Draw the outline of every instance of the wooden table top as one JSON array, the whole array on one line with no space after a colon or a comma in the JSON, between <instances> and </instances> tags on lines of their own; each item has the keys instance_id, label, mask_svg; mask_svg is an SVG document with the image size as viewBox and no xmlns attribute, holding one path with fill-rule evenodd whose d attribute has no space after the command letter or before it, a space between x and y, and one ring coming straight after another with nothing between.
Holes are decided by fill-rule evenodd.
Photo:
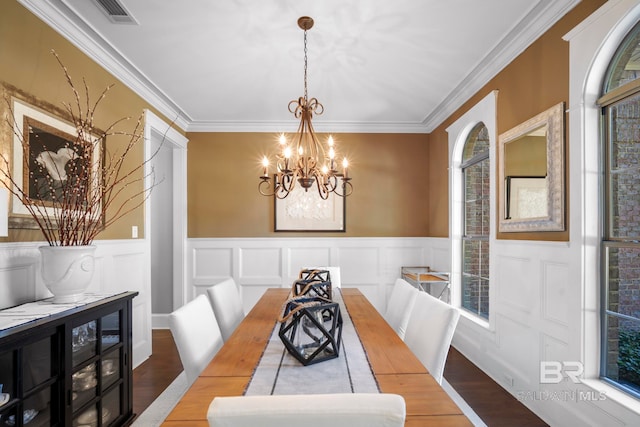
<instances>
[{"instance_id":1,"label":"wooden table top","mask_svg":"<svg viewBox=\"0 0 640 427\"><path fill-rule=\"evenodd\" d=\"M394 393L404 396L407 409L406 427L431 426L471 426L472 424L383 318L359 290L352 288L342 288L343 299L364 347L381 392ZM283 288L271 288L262 297L175 407L161 426L166 427L208 427L206 416L210 402L217 396L235 396L243 394L266 346L290 290Z\"/></svg>"}]
</instances>

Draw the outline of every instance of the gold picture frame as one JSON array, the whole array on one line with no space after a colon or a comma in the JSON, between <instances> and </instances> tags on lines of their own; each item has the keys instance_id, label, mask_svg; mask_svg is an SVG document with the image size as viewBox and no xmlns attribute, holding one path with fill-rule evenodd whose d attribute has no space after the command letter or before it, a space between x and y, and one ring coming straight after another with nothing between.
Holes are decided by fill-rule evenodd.
<instances>
[{"instance_id":1,"label":"gold picture frame","mask_svg":"<svg viewBox=\"0 0 640 427\"><path fill-rule=\"evenodd\" d=\"M3 85L3 122L1 126L2 154L9 159L12 176L16 177L16 182L20 182L25 196L22 198L12 194L9 203L9 228L22 229L39 229L37 222L25 207L25 197L38 200L49 217L54 217L55 206L52 201L56 191L55 184L68 178L66 172L76 162L88 162L87 168L90 172L87 182L88 186L98 186L102 179L101 174L105 143L102 133L96 129L94 134L89 136L91 142L100 148L92 150L92 158L88 159L74 141L78 138L77 130L64 110L25 94L8 85ZM99 205L99 216L104 224L104 213ZM45 179L45 174L50 175Z\"/></svg>"}]
</instances>

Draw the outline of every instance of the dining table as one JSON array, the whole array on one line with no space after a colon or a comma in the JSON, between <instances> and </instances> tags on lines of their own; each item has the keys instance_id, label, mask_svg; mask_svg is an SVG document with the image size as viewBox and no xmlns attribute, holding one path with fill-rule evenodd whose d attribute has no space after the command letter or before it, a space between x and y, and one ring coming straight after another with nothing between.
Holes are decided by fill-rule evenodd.
<instances>
[{"instance_id":1,"label":"dining table","mask_svg":"<svg viewBox=\"0 0 640 427\"><path fill-rule=\"evenodd\" d=\"M358 335L377 385L379 392L400 394L404 398L406 405L405 427L432 426L472 426L471 422L443 389L360 290L356 288L341 288L340 292L349 317ZM182 397L163 422L162 427L208 427L207 410L212 400L218 396L241 396L245 394L258 365L273 334L275 321L282 313L282 309L291 291L285 288L269 288ZM429 328L426 324L424 332L429 334ZM301 365L300 369L307 368Z\"/></svg>"}]
</instances>

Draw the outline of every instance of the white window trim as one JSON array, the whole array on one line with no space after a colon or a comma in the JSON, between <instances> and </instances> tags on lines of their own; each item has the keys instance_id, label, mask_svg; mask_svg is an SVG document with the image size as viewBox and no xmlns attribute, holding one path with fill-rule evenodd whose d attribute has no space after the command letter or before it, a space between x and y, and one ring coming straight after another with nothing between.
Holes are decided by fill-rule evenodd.
<instances>
[{"instance_id":1,"label":"white window trim","mask_svg":"<svg viewBox=\"0 0 640 427\"><path fill-rule=\"evenodd\" d=\"M601 94L601 89L607 68L622 40L640 18L640 5L637 0L608 1L592 15L564 36L570 45L569 147L570 159L570 240L574 250L576 277L580 277L582 304L581 324L578 329L580 342L581 355L584 365L584 384L594 389L607 393L607 397L636 412L637 401L620 393L612 393L612 387L599 379L600 365L600 275L599 248L601 237L601 214L599 193L601 172L600 159L600 110L595 102Z\"/></svg>"},{"instance_id":2,"label":"white window trim","mask_svg":"<svg viewBox=\"0 0 640 427\"><path fill-rule=\"evenodd\" d=\"M497 145L496 110L498 90L493 90L485 97L447 128L449 152L449 210L450 214L449 231L451 246L451 264L450 269L451 303L454 307L461 308L461 258L463 226L462 221L462 213L464 197L462 189L463 174L461 169L463 149L469 134L478 123L482 122L487 128L490 140L489 149L490 175L490 229L489 242L490 248L494 245L496 236L495 227L496 222L495 191L494 179L496 175L495 162L495 149ZM493 283L495 279L494 271L494 251L490 250L489 267L490 280L489 299L489 321L471 313L464 309L460 310L461 315L478 324L491 330L495 330L495 317L492 308L496 288Z\"/></svg>"}]
</instances>

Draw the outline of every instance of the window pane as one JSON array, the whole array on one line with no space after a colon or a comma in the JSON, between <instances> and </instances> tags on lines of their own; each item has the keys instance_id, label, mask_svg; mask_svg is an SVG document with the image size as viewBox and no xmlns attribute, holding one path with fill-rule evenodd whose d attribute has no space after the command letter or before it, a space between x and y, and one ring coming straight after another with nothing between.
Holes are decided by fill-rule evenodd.
<instances>
[{"instance_id":1,"label":"window pane","mask_svg":"<svg viewBox=\"0 0 640 427\"><path fill-rule=\"evenodd\" d=\"M619 248L616 247L612 248L608 248L609 260L608 275L608 304L607 308L609 311L622 314L640 319L640 247L625 247Z\"/></svg>"},{"instance_id":2,"label":"window pane","mask_svg":"<svg viewBox=\"0 0 640 427\"><path fill-rule=\"evenodd\" d=\"M624 99L612 105L608 108L609 116L611 148L611 167L612 171L616 171L631 168L637 169L639 167L640 139L640 95L637 95Z\"/></svg>"},{"instance_id":3,"label":"window pane","mask_svg":"<svg viewBox=\"0 0 640 427\"><path fill-rule=\"evenodd\" d=\"M487 280L472 276L463 275L462 280L462 307L488 320L489 308L489 281Z\"/></svg>"},{"instance_id":4,"label":"window pane","mask_svg":"<svg viewBox=\"0 0 640 427\"><path fill-rule=\"evenodd\" d=\"M610 172L609 181L610 201L609 210L610 222L609 237L616 238L637 239L640 235L640 95L635 95L608 107L609 125L610 155L609 154Z\"/></svg>"},{"instance_id":5,"label":"window pane","mask_svg":"<svg viewBox=\"0 0 640 427\"><path fill-rule=\"evenodd\" d=\"M640 77L640 23L629 33L619 48L612 62L609 67L608 75L606 79L605 89L604 93L608 92Z\"/></svg>"},{"instance_id":6,"label":"window pane","mask_svg":"<svg viewBox=\"0 0 640 427\"><path fill-rule=\"evenodd\" d=\"M489 279L489 242L485 239L465 239L463 242L463 270L465 274L470 275L477 276L485 279Z\"/></svg>"},{"instance_id":7,"label":"window pane","mask_svg":"<svg viewBox=\"0 0 640 427\"><path fill-rule=\"evenodd\" d=\"M482 200L478 200L467 204L467 210L465 214L465 236L480 236L487 235L489 224L488 203Z\"/></svg>"},{"instance_id":8,"label":"window pane","mask_svg":"<svg viewBox=\"0 0 640 427\"><path fill-rule=\"evenodd\" d=\"M479 240L463 240L463 272L467 275L480 276L480 267L479 258L481 251L480 244Z\"/></svg>"},{"instance_id":9,"label":"window pane","mask_svg":"<svg viewBox=\"0 0 640 427\"><path fill-rule=\"evenodd\" d=\"M467 138L463 152L463 162L469 160L477 155L484 153L488 153L490 143L488 131L485 125L481 122L476 125Z\"/></svg>"},{"instance_id":10,"label":"window pane","mask_svg":"<svg viewBox=\"0 0 640 427\"><path fill-rule=\"evenodd\" d=\"M621 385L629 388L636 393L640 393L640 322L624 319L609 315L607 318L607 323L605 347L605 376Z\"/></svg>"},{"instance_id":11,"label":"window pane","mask_svg":"<svg viewBox=\"0 0 640 427\"><path fill-rule=\"evenodd\" d=\"M488 160L484 160L465 169L465 235L472 236L485 236L489 234L490 219L489 214L490 205L489 200L489 164Z\"/></svg>"},{"instance_id":12,"label":"window pane","mask_svg":"<svg viewBox=\"0 0 640 427\"><path fill-rule=\"evenodd\" d=\"M490 186L489 133L484 123L479 123L471 132L465 144L463 159L467 163L463 166L464 182L464 232L462 254L462 306L474 314L488 319L489 307L489 244L488 237L490 233Z\"/></svg>"},{"instance_id":13,"label":"window pane","mask_svg":"<svg viewBox=\"0 0 640 427\"><path fill-rule=\"evenodd\" d=\"M609 233L611 238L619 238L637 240L640 235L640 175L628 173L616 174L610 177L611 195L611 204L609 209L611 220L611 229Z\"/></svg>"}]
</instances>

